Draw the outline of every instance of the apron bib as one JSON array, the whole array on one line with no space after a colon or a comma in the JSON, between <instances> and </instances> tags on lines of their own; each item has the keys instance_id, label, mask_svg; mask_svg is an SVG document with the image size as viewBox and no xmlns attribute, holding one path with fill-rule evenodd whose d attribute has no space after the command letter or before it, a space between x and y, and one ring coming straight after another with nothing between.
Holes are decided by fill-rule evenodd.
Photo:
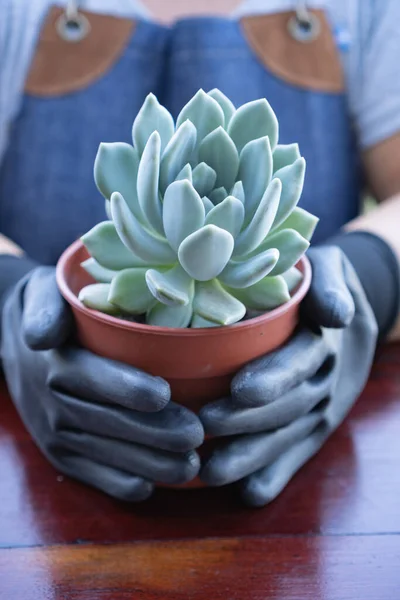
<instances>
[{"instance_id":1,"label":"apron bib","mask_svg":"<svg viewBox=\"0 0 400 600\"><path fill-rule=\"evenodd\" d=\"M33 258L44 264L55 264L62 251L74 240L106 217L103 200L93 181L93 163L100 142L123 141L131 143L130 133L133 120L149 92L154 92L175 118L183 106L200 87L207 91L217 86L237 105L266 96L280 120L280 143L298 142L307 163L306 181L300 204L321 218L313 242L324 240L357 215L361 185L357 148L347 106L339 58L329 26L322 11L312 11L320 26L320 33L314 40L305 42L295 40L287 28L293 12L244 18L240 21L215 18L183 19L169 29L147 21L136 21L83 12L90 26L90 33L80 41L71 42L61 38L56 27L63 9L53 8L46 18L27 80L21 113L15 123L0 173L0 231L18 244Z\"/></svg>"}]
</instances>

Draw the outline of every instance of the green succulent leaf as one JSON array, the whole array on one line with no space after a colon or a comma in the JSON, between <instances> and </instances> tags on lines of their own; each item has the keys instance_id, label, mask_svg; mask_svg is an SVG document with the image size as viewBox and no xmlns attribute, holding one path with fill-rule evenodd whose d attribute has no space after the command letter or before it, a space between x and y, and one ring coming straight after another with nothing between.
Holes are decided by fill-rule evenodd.
<instances>
[{"instance_id":1,"label":"green succulent leaf","mask_svg":"<svg viewBox=\"0 0 400 600\"><path fill-rule=\"evenodd\" d=\"M98 283L110 283L114 277L119 271L108 269L99 264L94 258L89 258L81 263L81 267Z\"/></svg>"},{"instance_id":2,"label":"green succulent leaf","mask_svg":"<svg viewBox=\"0 0 400 600\"><path fill-rule=\"evenodd\" d=\"M206 225L212 224L226 230L235 238L240 232L244 219L244 207L241 201L232 196L229 196L219 204L212 208L208 213L205 220Z\"/></svg>"},{"instance_id":3,"label":"green succulent leaf","mask_svg":"<svg viewBox=\"0 0 400 600\"><path fill-rule=\"evenodd\" d=\"M282 187L282 185L279 179L273 179L268 186L261 201L258 206L254 216L249 224L239 235L236 240L235 245L234 256L240 256L248 254L258 247L267 235L275 218L279 205Z\"/></svg>"},{"instance_id":4,"label":"green succulent leaf","mask_svg":"<svg viewBox=\"0 0 400 600\"><path fill-rule=\"evenodd\" d=\"M135 147L140 155L142 155L148 139L154 131L158 131L161 139L161 150L162 152L173 135L175 130L174 121L171 115L166 108L160 105L156 97L151 92L147 97L138 114L133 124L132 132L133 142ZM121 190L112 190L116 192Z\"/></svg>"},{"instance_id":5,"label":"green succulent leaf","mask_svg":"<svg viewBox=\"0 0 400 600\"><path fill-rule=\"evenodd\" d=\"M164 196L163 213L163 222L165 234L170 245L175 251L178 251L179 246L186 237L203 226L205 218L205 210L204 205L199 195L188 180L174 182L169 185Z\"/></svg>"},{"instance_id":6,"label":"green succulent leaf","mask_svg":"<svg viewBox=\"0 0 400 600\"><path fill-rule=\"evenodd\" d=\"M129 250L126 247L122 242L116 230L114 223L110 221L104 221L95 226L81 238L81 240L93 258L103 267L116 271L127 268L145 266L145 262Z\"/></svg>"},{"instance_id":7,"label":"green succulent leaf","mask_svg":"<svg viewBox=\"0 0 400 600\"><path fill-rule=\"evenodd\" d=\"M100 311L101 312L112 315L118 313L119 309L108 301L108 296L110 288L110 284L104 283L97 283L86 286L79 292L79 300L88 308Z\"/></svg>"},{"instance_id":8,"label":"green succulent leaf","mask_svg":"<svg viewBox=\"0 0 400 600\"><path fill-rule=\"evenodd\" d=\"M292 229L288 229L269 235L253 254L259 253L272 248L278 249L280 254L278 262L271 272L271 276L275 276L280 275L292 267L298 262L309 246L309 242L296 231Z\"/></svg>"},{"instance_id":9,"label":"green succulent leaf","mask_svg":"<svg viewBox=\"0 0 400 600\"><path fill-rule=\"evenodd\" d=\"M250 222L264 193L271 179L272 171L272 155L269 138L263 137L258 139L250 141L243 149L240 155L239 178L243 182L244 193L246 201L245 205L246 213L246 225Z\"/></svg>"},{"instance_id":10,"label":"green succulent leaf","mask_svg":"<svg viewBox=\"0 0 400 600\"><path fill-rule=\"evenodd\" d=\"M176 181L184 180L186 179L188 180L192 183L193 178L192 169L189 163L185 165L177 176L175 180Z\"/></svg>"},{"instance_id":11,"label":"green succulent leaf","mask_svg":"<svg viewBox=\"0 0 400 600\"><path fill-rule=\"evenodd\" d=\"M119 272L112 280L108 297L108 301L123 311L130 314L142 314L151 308L155 301L147 286L145 277L147 268L138 268L136 269L127 269Z\"/></svg>"},{"instance_id":12,"label":"green succulent leaf","mask_svg":"<svg viewBox=\"0 0 400 600\"><path fill-rule=\"evenodd\" d=\"M175 180L185 165L190 162L196 143L197 134L196 129L192 123L187 120L179 127L169 142L162 155L160 170L160 191L163 196L167 187L171 183Z\"/></svg>"},{"instance_id":13,"label":"green succulent leaf","mask_svg":"<svg viewBox=\"0 0 400 600\"><path fill-rule=\"evenodd\" d=\"M205 162L217 173L216 186L219 187L223 186L228 190L234 185L239 166L239 156L233 141L222 127L218 127L204 138L199 147L199 160Z\"/></svg>"},{"instance_id":14,"label":"green succulent leaf","mask_svg":"<svg viewBox=\"0 0 400 600\"><path fill-rule=\"evenodd\" d=\"M109 200L113 192L120 192L124 197L130 209L135 215L137 219L143 220L143 216L138 201L136 186L136 182L139 164L139 159L137 151L131 145L121 142L113 143L100 143L94 165L94 177L97 187L103 196Z\"/></svg>"},{"instance_id":15,"label":"green succulent leaf","mask_svg":"<svg viewBox=\"0 0 400 600\"><path fill-rule=\"evenodd\" d=\"M149 138L142 155L139 166L137 180L137 191L139 203L142 211L151 227L159 234L163 234L162 214L161 203L158 190L159 186L160 152L161 140L158 132L154 131Z\"/></svg>"},{"instance_id":16,"label":"green succulent leaf","mask_svg":"<svg viewBox=\"0 0 400 600\"><path fill-rule=\"evenodd\" d=\"M286 284L287 282L289 292L292 292L299 285L303 278L303 275L301 271L295 267L293 267L288 270L282 274L282 276L285 280Z\"/></svg>"},{"instance_id":17,"label":"green succulent leaf","mask_svg":"<svg viewBox=\"0 0 400 600\"><path fill-rule=\"evenodd\" d=\"M282 168L274 174L274 181L277 177L282 183L282 190L280 203L273 227L278 227L290 214L299 201L303 188L306 164L305 159L301 157L292 164Z\"/></svg>"},{"instance_id":18,"label":"green succulent leaf","mask_svg":"<svg viewBox=\"0 0 400 600\"><path fill-rule=\"evenodd\" d=\"M274 150L278 140L279 125L275 114L266 99L259 99L243 105L237 109L230 122L228 128L228 132L240 153L246 144L251 141L268 135L270 141L271 149Z\"/></svg>"},{"instance_id":19,"label":"green succulent leaf","mask_svg":"<svg viewBox=\"0 0 400 600\"><path fill-rule=\"evenodd\" d=\"M286 166L287 166L295 162L301 156L300 154L299 147L297 143L285 145L277 145L273 153L273 171L275 172Z\"/></svg>"},{"instance_id":20,"label":"green succulent leaf","mask_svg":"<svg viewBox=\"0 0 400 600\"><path fill-rule=\"evenodd\" d=\"M172 265L176 260L176 256L166 240L163 238L153 235L143 227L130 211L122 195L115 191L111 198L111 211L116 230L120 238L128 249L143 260L147 262L148 266L155 265Z\"/></svg>"},{"instance_id":21,"label":"green succulent leaf","mask_svg":"<svg viewBox=\"0 0 400 600\"><path fill-rule=\"evenodd\" d=\"M224 284L232 288L246 288L253 285L262 279L271 272L277 263L279 258L279 251L276 249L270 249L266 251L248 259L248 260L240 262L230 261L219 276L219 280Z\"/></svg>"},{"instance_id":22,"label":"green succulent leaf","mask_svg":"<svg viewBox=\"0 0 400 600\"><path fill-rule=\"evenodd\" d=\"M244 304L248 309L260 311L264 311L271 310L285 303L291 299L285 279L281 276L274 277L268 276L251 286L243 289L238 289L228 288L228 291Z\"/></svg>"},{"instance_id":23,"label":"green succulent leaf","mask_svg":"<svg viewBox=\"0 0 400 600\"><path fill-rule=\"evenodd\" d=\"M188 119L195 127L197 131L197 148L201 142L210 132L223 125L225 120L224 113L218 102L208 95L201 88L183 108L177 118L177 127L181 126Z\"/></svg>"},{"instance_id":24,"label":"green succulent leaf","mask_svg":"<svg viewBox=\"0 0 400 600\"><path fill-rule=\"evenodd\" d=\"M221 187L214 189L208 196L213 203L215 205L216 205L222 202L228 195L227 191L224 187Z\"/></svg>"},{"instance_id":25,"label":"green succulent leaf","mask_svg":"<svg viewBox=\"0 0 400 600\"><path fill-rule=\"evenodd\" d=\"M231 234L224 230L214 225L207 225L188 236L180 245L178 253L179 260L182 266L189 275L198 281L206 281L214 278L218 276L227 264L231 256L234 245L234 240Z\"/></svg>"},{"instance_id":26,"label":"green succulent leaf","mask_svg":"<svg viewBox=\"0 0 400 600\"><path fill-rule=\"evenodd\" d=\"M218 280L215 279L202 283L196 282L195 295L193 303L193 311L202 318L220 325L229 325L238 322L244 317L246 310L245 306L222 287Z\"/></svg>"},{"instance_id":27,"label":"green succulent leaf","mask_svg":"<svg viewBox=\"0 0 400 600\"><path fill-rule=\"evenodd\" d=\"M193 170L193 186L199 194L201 196L205 196L211 192L214 188L217 176L216 172L209 166L203 162L197 165Z\"/></svg>"},{"instance_id":28,"label":"green succulent leaf","mask_svg":"<svg viewBox=\"0 0 400 600\"><path fill-rule=\"evenodd\" d=\"M273 233L286 229L293 229L299 233L304 238L309 241L310 241L317 225L320 219L297 205L292 212L277 228L273 229Z\"/></svg>"},{"instance_id":29,"label":"green succulent leaf","mask_svg":"<svg viewBox=\"0 0 400 600\"><path fill-rule=\"evenodd\" d=\"M232 117L235 112L235 107L229 98L218 89L215 88L208 92L208 95L218 102L223 111L225 119L224 124L225 129L227 128Z\"/></svg>"},{"instance_id":30,"label":"green succulent leaf","mask_svg":"<svg viewBox=\"0 0 400 600\"><path fill-rule=\"evenodd\" d=\"M190 304L178 306L168 306L158 302L147 314L146 322L150 325L162 327L185 328L189 326L193 313L191 301Z\"/></svg>"},{"instance_id":31,"label":"green succulent leaf","mask_svg":"<svg viewBox=\"0 0 400 600\"><path fill-rule=\"evenodd\" d=\"M220 326L219 324L208 320L195 313L194 312L193 317L190 325L192 329L193 328L203 328L216 327Z\"/></svg>"},{"instance_id":32,"label":"green succulent leaf","mask_svg":"<svg viewBox=\"0 0 400 600\"><path fill-rule=\"evenodd\" d=\"M235 197L240 200L244 205L245 203L245 196L244 189L242 181L237 181L234 185L231 191L231 195Z\"/></svg>"},{"instance_id":33,"label":"green succulent leaf","mask_svg":"<svg viewBox=\"0 0 400 600\"><path fill-rule=\"evenodd\" d=\"M208 197L204 196L203 195L202 200L205 210L205 214L207 215L214 207L214 205Z\"/></svg>"},{"instance_id":34,"label":"green succulent leaf","mask_svg":"<svg viewBox=\"0 0 400 600\"><path fill-rule=\"evenodd\" d=\"M153 269L149 269L146 274L146 283L153 297L163 304L170 306L174 306L187 305L193 297L194 289L194 281L178 263L175 267L168 271L162 272Z\"/></svg>"}]
</instances>

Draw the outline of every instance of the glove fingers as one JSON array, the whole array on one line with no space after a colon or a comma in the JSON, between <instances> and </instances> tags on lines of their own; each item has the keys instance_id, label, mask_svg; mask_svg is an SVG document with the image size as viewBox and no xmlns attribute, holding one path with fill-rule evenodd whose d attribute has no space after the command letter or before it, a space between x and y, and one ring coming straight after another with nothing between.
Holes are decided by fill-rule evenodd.
<instances>
[{"instance_id":1,"label":"glove fingers","mask_svg":"<svg viewBox=\"0 0 400 600\"><path fill-rule=\"evenodd\" d=\"M164 410L157 413L142 413L119 407L89 402L54 391L54 396L48 408L48 415L52 431L59 431L64 429L83 430L98 435L141 444L173 452L186 452L198 447L202 444L204 437L203 429L199 420L191 411L171 402Z\"/></svg>"},{"instance_id":2,"label":"glove fingers","mask_svg":"<svg viewBox=\"0 0 400 600\"><path fill-rule=\"evenodd\" d=\"M329 349L322 335L312 332L308 327L299 331L286 345L276 351L269 354L246 365L233 379L231 386L232 397L236 405L250 407L263 406L273 402L280 398L292 388L297 386L314 375L324 363L330 353Z\"/></svg>"},{"instance_id":3,"label":"glove fingers","mask_svg":"<svg viewBox=\"0 0 400 600\"><path fill-rule=\"evenodd\" d=\"M167 484L179 484L192 480L198 473L200 466L200 461L196 452L192 451L182 454L177 454L158 450L142 445L125 442L111 438L103 438L87 433L70 430L65 430L58 433L60 445L76 453L81 454L92 460L101 464L155 481Z\"/></svg>"},{"instance_id":4,"label":"glove fingers","mask_svg":"<svg viewBox=\"0 0 400 600\"><path fill-rule=\"evenodd\" d=\"M328 436L328 430L322 422L312 434L294 445L274 462L258 471L245 478L240 484L241 494L244 501L248 506L255 507L261 507L271 502L278 496L301 467L318 452Z\"/></svg>"},{"instance_id":5,"label":"glove fingers","mask_svg":"<svg viewBox=\"0 0 400 600\"><path fill-rule=\"evenodd\" d=\"M159 411L167 405L170 399L170 386L164 379L150 375L140 370L125 364L98 356L82 349L66 347L53 351L49 356L49 371L47 383L52 389L59 390L68 394L96 402L119 405L135 410L149 412Z\"/></svg>"},{"instance_id":6,"label":"glove fingers","mask_svg":"<svg viewBox=\"0 0 400 600\"><path fill-rule=\"evenodd\" d=\"M57 468L67 475L92 486L118 499L131 502L140 502L149 498L152 494L154 490L154 484L143 478L93 461L83 456L72 454L67 454L57 461Z\"/></svg>"},{"instance_id":7,"label":"glove fingers","mask_svg":"<svg viewBox=\"0 0 400 600\"><path fill-rule=\"evenodd\" d=\"M221 448L214 451L210 458L204 465L200 474L201 479L211 486L219 486L231 483L241 479L273 462L276 458L289 449L292 445L308 436L318 425L321 420L321 415L317 413L310 413L286 427L270 433L256 434L239 437L227 443Z\"/></svg>"},{"instance_id":8,"label":"glove fingers","mask_svg":"<svg viewBox=\"0 0 400 600\"><path fill-rule=\"evenodd\" d=\"M206 405L198 414L203 424L206 434L216 436L222 436L244 434L271 431L288 425L292 422L307 414L317 405L328 396L331 389L334 363L334 359L329 357L314 376L297 387L290 390L279 399L262 407L248 408L243 408L232 406L232 400L228 398Z\"/></svg>"},{"instance_id":9,"label":"glove fingers","mask_svg":"<svg viewBox=\"0 0 400 600\"><path fill-rule=\"evenodd\" d=\"M323 248L309 249L308 256L312 264L313 276L310 289L303 303L302 307L307 318L320 326L330 328L343 328L349 326L354 317L355 311L354 299L348 288L343 269L343 252L335 246L327 246Z\"/></svg>"},{"instance_id":10,"label":"glove fingers","mask_svg":"<svg viewBox=\"0 0 400 600\"><path fill-rule=\"evenodd\" d=\"M72 313L60 293L57 285L54 267L40 267L33 272L26 286L24 296L24 306L22 324L23 336L26 344L33 350L44 350L58 347L65 343L70 333L73 323Z\"/></svg>"}]
</instances>

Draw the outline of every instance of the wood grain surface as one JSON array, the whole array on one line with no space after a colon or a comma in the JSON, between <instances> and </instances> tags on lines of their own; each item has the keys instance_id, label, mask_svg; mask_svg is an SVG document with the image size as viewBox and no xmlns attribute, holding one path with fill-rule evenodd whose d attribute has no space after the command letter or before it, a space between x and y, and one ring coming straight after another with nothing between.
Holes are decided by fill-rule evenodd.
<instances>
[{"instance_id":1,"label":"wood grain surface","mask_svg":"<svg viewBox=\"0 0 400 600\"><path fill-rule=\"evenodd\" d=\"M248 510L241 505L232 488L194 491L160 490L144 505L124 504L60 475L43 458L24 429L3 387L0 391L0 600L131 599L278 600L400 600L400 345L391 345L379 351L367 388L343 426L333 435L319 454L300 472L277 500L265 509Z\"/></svg>"}]
</instances>

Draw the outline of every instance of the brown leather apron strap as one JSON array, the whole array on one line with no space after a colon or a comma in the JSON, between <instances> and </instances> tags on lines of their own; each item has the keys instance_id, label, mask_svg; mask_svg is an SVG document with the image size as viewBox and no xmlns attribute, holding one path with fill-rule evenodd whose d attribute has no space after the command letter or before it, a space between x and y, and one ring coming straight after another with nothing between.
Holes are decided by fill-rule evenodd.
<instances>
[{"instance_id":1,"label":"brown leather apron strap","mask_svg":"<svg viewBox=\"0 0 400 600\"><path fill-rule=\"evenodd\" d=\"M57 26L59 18L63 15L64 9L57 7L52 7L48 14L41 32L33 61L25 85L25 92L37 96L58 96L77 91L86 87L110 70L122 54L134 31L135 22L131 20L104 15L80 11L87 19L90 25L90 32L83 39L74 42L68 41L60 36Z\"/></svg>"},{"instance_id":2,"label":"brown leather apron strap","mask_svg":"<svg viewBox=\"0 0 400 600\"><path fill-rule=\"evenodd\" d=\"M339 55L330 27L323 10L307 10L319 20L319 33L315 38L302 42L295 39L290 33L290 23L296 15L296 11L289 11L258 16L245 17L240 21L245 36L250 46L260 60L268 70L287 83L310 90L337 93L344 92L344 77Z\"/></svg>"}]
</instances>

